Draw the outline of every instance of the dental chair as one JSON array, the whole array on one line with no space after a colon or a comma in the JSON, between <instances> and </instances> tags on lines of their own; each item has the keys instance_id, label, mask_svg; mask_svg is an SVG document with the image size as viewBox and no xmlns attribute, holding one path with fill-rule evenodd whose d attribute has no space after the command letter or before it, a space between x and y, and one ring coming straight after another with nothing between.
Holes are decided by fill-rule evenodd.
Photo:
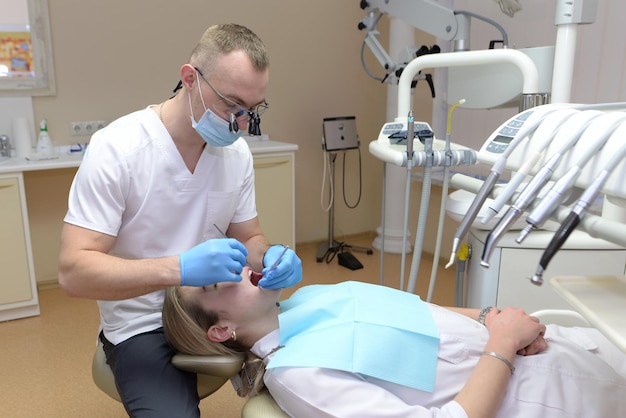
<instances>
[{"instance_id":1,"label":"dental chair","mask_svg":"<svg viewBox=\"0 0 626 418\"><path fill-rule=\"evenodd\" d=\"M238 373L242 365L242 359L234 359L229 357L211 356L197 356L181 354L176 354L172 359L172 364L179 369L197 374L199 397L203 399L214 393L226 383L230 377ZM122 402L115 384L113 372L107 363L102 343L99 342L92 361L92 377L97 387L114 400ZM242 418L285 418L289 417L277 406L270 394L265 392L246 401L241 413Z\"/></svg>"},{"instance_id":2,"label":"dental chair","mask_svg":"<svg viewBox=\"0 0 626 418\"><path fill-rule=\"evenodd\" d=\"M561 309L543 309L533 313L530 315L539 318L542 323L547 324L556 324L561 326L574 327L591 327L591 324L579 313L573 310Z\"/></svg>"}]
</instances>

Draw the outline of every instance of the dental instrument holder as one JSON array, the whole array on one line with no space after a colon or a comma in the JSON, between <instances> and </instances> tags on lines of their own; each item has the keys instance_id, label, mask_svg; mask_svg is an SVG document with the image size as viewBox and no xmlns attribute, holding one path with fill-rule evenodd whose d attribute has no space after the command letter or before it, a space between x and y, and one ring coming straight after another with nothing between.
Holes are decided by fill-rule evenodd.
<instances>
[{"instance_id":1,"label":"dental instrument holder","mask_svg":"<svg viewBox=\"0 0 626 418\"><path fill-rule=\"evenodd\" d=\"M476 164L476 152L472 150L452 150L447 147L443 150L433 150L434 133L429 129L418 131L414 134L424 146L424 150L415 152L412 149L409 154L409 136L408 132L412 130L407 127L407 170L417 166L432 168L434 166L446 166L471 165ZM413 260L407 290L410 292L414 292L416 278L419 267L421 254L421 247L414 249ZM408 207L409 194L408 189L406 194L405 217L405 222L403 242L403 246L406 246L407 239L406 235L407 231ZM420 216L426 218L428 211L428 200L423 196L421 201ZM402 256L401 279L401 287L403 284L405 259L407 251L403 247ZM423 245L423 230L418 232L415 242L417 247ZM407 187L411 179L407 178Z\"/></svg>"},{"instance_id":2,"label":"dental instrument holder","mask_svg":"<svg viewBox=\"0 0 626 418\"><path fill-rule=\"evenodd\" d=\"M328 264L338 252L340 256L338 258L339 264L352 270L355 270L363 267L361 263L350 253L343 253L347 249L352 249L356 251L364 252L369 255L373 254L373 249L362 246L356 246L346 243L338 241L334 239L334 199L332 199L331 204L328 211L329 215L328 228L328 241L319 244L316 259L317 262L322 262L325 258ZM330 182L332 182L331 190L334 190L335 170L335 162L337 155L337 150L328 150L324 141L323 146L323 150L329 154L330 168Z\"/></svg>"}]
</instances>

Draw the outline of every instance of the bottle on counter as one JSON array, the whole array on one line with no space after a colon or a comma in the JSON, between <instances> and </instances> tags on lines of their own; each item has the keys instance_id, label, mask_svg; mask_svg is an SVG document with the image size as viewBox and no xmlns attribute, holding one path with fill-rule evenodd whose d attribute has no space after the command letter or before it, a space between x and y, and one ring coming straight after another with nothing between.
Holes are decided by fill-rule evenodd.
<instances>
[{"instance_id":1,"label":"bottle on counter","mask_svg":"<svg viewBox=\"0 0 626 418\"><path fill-rule=\"evenodd\" d=\"M42 119L40 123L40 128L37 145L37 154L44 155L50 155L54 154L54 147L51 139L48 133L47 124L47 119Z\"/></svg>"}]
</instances>

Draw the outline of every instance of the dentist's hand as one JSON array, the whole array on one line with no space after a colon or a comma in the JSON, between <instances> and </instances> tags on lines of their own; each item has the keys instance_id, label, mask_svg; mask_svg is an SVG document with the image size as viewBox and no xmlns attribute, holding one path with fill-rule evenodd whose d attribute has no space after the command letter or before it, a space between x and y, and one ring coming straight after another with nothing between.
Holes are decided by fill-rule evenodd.
<instances>
[{"instance_id":1,"label":"dentist's hand","mask_svg":"<svg viewBox=\"0 0 626 418\"><path fill-rule=\"evenodd\" d=\"M267 289L275 289L291 287L299 282L302 278L302 262L292 249L288 249L282 257L275 269L268 271L269 269L280 256L284 249L283 245L274 245L269 248L264 256L263 263L266 267L262 270L263 278L259 281L258 286Z\"/></svg>"},{"instance_id":2,"label":"dentist's hand","mask_svg":"<svg viewBox=\"0 0 626 418\"><path fill-rule=\"evenodd\" d=\"M226 239L211 239L204 242L179 255L181 275L181 286L195 286L199 287L225 281L237 282L242 280L240 274L246 263L246 257L248 252L244 245L235 239L230 238Z\"/></svg>"}]
</instances>

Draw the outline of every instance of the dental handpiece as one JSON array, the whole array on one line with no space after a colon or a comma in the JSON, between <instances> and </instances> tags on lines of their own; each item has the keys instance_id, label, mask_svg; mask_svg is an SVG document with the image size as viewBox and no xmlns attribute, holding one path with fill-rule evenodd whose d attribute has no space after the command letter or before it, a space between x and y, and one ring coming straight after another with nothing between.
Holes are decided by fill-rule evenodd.
<instances>
[{"instance_id":1,"label":"dental handpiece","mask_svg":"<svg viewBox=\"0 0 626 418\"><path fill-rule=\"evenodd\" d=\"M413 111L409 110L407 122L407 157L408 161L412 161L413 159L414 133L414 118Z\"/></svg>"},{"instance_id":2,"label":"dental handpiece","mask_svg":"<svg viewBox=\"0 0 626 418\"><path fill-rule=\"evenodd\" d=\"M544 151L549 145L552 139L556 135L563 123L564 123L579 112L574 109L557 109L566 114L559 125L555 126L545 137L551 140L541 138L541 142L532 153L515 173L505 188L498 194L489 207L481 221L483 224L487 224L504 206L513 195L542 156ZM544 121L550 114L554 114L557 110L554 110L532 124L526 125L521 128L517 136L521 140L526 138L530 133L536 129L538 125Z\"/></svg>"},{"instance_id":3,"label":"dental handpiece","mask_svg":"<svg viewBox=\"0 0 626 418\"><path fill-rule=\"evenodd\" d=\"M506 163L506 159L500 158L494 164L491 170L471 204L466 214L457 228L453 239L451 255L448 263L444 268L449 268L454 262L455 257L462 241L469 230L471 225L476 217L497 181Z\"/></svg>"},{"instance_id":4,"label":"dental handpiece","mask_svg":"<svg viewBox=\"0 0 626 418\"><path fill-rule=\"evenodd\" d=\"M614 168L620 163L626 154L626 145L623 145L618 152L614 154L609 162L592 183L585 191L577 202L572 210L553 237L550 243L541 258L535 274L531 279L532 283L539 286L543 283L542 275L552 258L565 242L569 236L578 225L586 212L598 196Z\"/></svg>"},{"instance_id":5,"label":"dental handpiece","mask_svg":"<svg viewBox=\"0 0 626 418\"><path fill-rule=\"evenodd\" d=\"M491 192L498 179L506 167L507 159L513 151L530 133L536 129L546 116L563 108L558 106L547 110L534 121L529 120L525 122L500 157L496 160L483 184L463 218L458 227L453 238L451 255L448 263L444 268L449 268L454 262L455 257L461 243Z\"/></svg>"},{"instance_id":6,"label":"dental handpiece","mask_svg":"<svg viewBox=\"0 0 626 418\"><path fill-rule=\"evenodd\" d=\"M576 164L569 169L553 186L546 196L542 198L539 203L528 216L526 220L527 224L516 239L516 243L521 243L533 230L542 226L550 215L566 197L567 192L571 189L582 172L582 169L587 163L604 145L626 118L622 117L612 123L599 138L595 139L592 146L580 157Z\"/></svg>"},{"instance_id":7,"label":"dental handpiece","mask_svg":"<svg viewBox=\"0 0 626 418\"><path fill-rule=\"evenodd\" d=\"M576 204L559 228L548 245L541 258L535 274L530 279L533 284L540 286L543 284L543 273L553 257L560 249L565 242L578 225L584 214L599 194L610 173L605 168L601 173L586 190Z\"/></svg>"},{"instance_id":8,"label":"dental handpiece","mask_svg":"<svg viewBox=\"0 0 626 418\"><path fill-rule=\"evenodd\" d=\"M524 189L511 207L507 211L488 235L485 244L480 264L484 267L490 267L489 259L497 243L519 217L530 203L534 200L535 197L550 178L555 168L560 161L561 155L557 153L540 170L537 174Z\"/></svg>"},{"instance_id":9,"label":"dental handpiece","mask_svg":"<svg viewBox=\"0 0 626 418\"><path fill-rule=\"evenodd\" d=\"M539 203L528 216L526 220L527 224L515 240L519 244L535 229L541 227L550 215L561 203L565 198L567 191L572 188L581 171L580 166L573 166L568 171L550 190L546 196L542 198Z\"/></svg>"}]
</instances>

